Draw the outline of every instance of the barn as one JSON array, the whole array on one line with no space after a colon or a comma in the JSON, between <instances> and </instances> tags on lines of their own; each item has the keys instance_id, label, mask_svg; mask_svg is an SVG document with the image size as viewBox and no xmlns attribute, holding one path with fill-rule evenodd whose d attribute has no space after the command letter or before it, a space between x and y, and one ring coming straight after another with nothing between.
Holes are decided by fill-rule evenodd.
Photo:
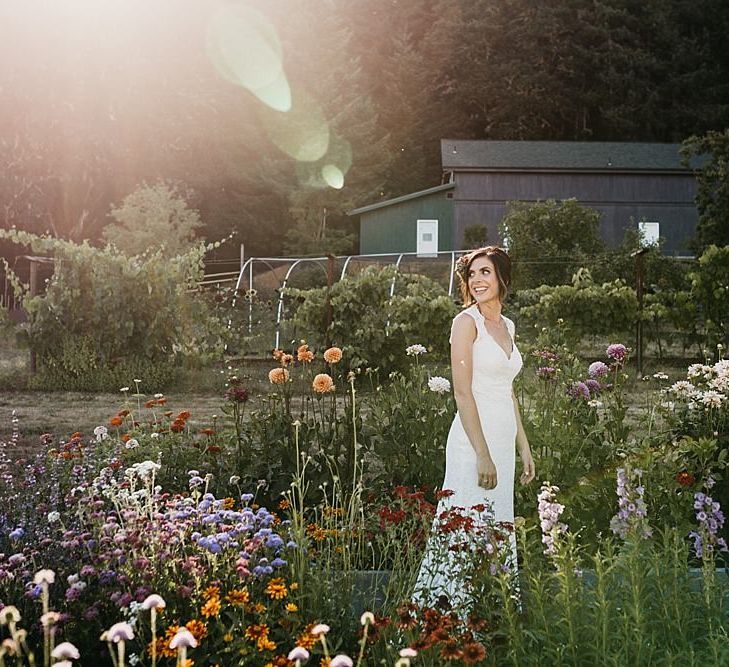
<instances>
[{"instance_id":1,"label":"barn","mask_svg":"<svg viewBox=\"0 0 729 667\"><path fill-rule=\"evenodd\" d=\"M507 202L576 198L580 203L602 212L601 235L610 246L620 243L626 230L640 225L647 237L664 239L664 253L678 256L690 254L689 243L696 229L698 214L694 201L698 184L691 170L682 165L678 144L597 142L476 141L443 139L441 145L443 184L426 190L360 207L348 213L360 220L360 254L416 252L426 255L439 251L462 249L465 230L471 226L486 225L488 241L499 241L499 225L505 213Z\"/></svg>"}]
</instances>

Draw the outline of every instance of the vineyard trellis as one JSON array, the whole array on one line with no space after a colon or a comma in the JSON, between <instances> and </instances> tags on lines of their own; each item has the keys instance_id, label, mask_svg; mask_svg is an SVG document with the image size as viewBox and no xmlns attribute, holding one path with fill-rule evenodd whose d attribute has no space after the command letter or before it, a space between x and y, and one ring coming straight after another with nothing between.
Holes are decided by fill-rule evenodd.
<instances>
[{"instance_id":1,"label":"vineyard trellis","mask_svg":"<svg viewBox=\"0 0 729 667\"><path fill-rule=\"evenodd\" d=\"M284 306L285 292L294 271L299 265L308 264L320 267L324 271L329 287L333 282L333 267L337 262L342 263L339 280L344 280L354 263L362 262L368 265L385 263L392 264L399 273L404 258L413 258L419 261L439 260L443 257L449 260L448 283L448 294L452 297L454 285L454 270L457 257L465 251L441 251L434 255L426 257L420 256L415 252L310 257L251 257L242 262L236 278L232 308L236 307L238 296L246 283L248 291L255 290L255 281L254 264L264 265L272 274L276 272L276 265L289 265L277 289L278 295L276 311L274 347L279 348L281 341L281 326L284 319ZM232 282L230 275L237 272L229 272L225 274L207 274L205 284L228 282ZM253 332L253 300L248 299L248 334ZM396 279L393 275L388 298L393 299L395 293ZM232 317L228 322L228 326L232 326ZM327 263L326 270L322 265L323 261ZM218 276L217 279L208 280L214 276ZM393 261L387 262L388 257Z\"/></svg>"}]
</instances>

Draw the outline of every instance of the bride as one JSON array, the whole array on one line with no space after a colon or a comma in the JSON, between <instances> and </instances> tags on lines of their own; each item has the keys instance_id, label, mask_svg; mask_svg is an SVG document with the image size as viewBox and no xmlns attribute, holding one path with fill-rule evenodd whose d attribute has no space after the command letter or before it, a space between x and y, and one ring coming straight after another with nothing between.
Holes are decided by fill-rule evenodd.
<instances>
[{"instance_id":1,"label":"bride","mask_svg":"<svg viewBox=\"0 0 729 667\"><path fill-rule=\"evenodd\" d=\"M446 444L446 470L442 489L447 490L439 502L436 517L457 508L484 523L483 507L490 508L490 521L509 527L510 552L507 561L512 571L516 571L516 542L513 529L514 516L513 507L515 464L515 451L518 447L523 466L520 482L525 486L535 478L535 470L529 444L522 425L519 408L511 383L522 368L522 358L514 341L514 323L500 313L510 280L510 259L500 247L489 246L472 251L460 258L456 269L465 308L453 321L450 340L453 387L458 410L451 427ZM416 583L413 601L426 605L446 594L454 606L471 606L466 583L458 573L464 568L458 564L459 550L451 545L455 536L450 536L451 547L431 535Z\"/></svg>"}]
</instances>

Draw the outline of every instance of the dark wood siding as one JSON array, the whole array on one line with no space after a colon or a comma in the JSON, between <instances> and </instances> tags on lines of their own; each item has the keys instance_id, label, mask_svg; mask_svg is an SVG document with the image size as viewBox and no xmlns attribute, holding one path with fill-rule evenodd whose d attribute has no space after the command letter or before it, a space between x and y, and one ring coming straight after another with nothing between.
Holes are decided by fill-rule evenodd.
<instances>
[{"instance_id":1,"label":"dark wood siding","mask_svg":"<svg viewBox=\"0 0 729 667\"><path fill-rule=\"evenodd\" d=\"M691 174L527 173L455 172L456 187L454 194L454 231L457 245L461 241L466 227L475 224L487 224L489 242L498 241L498 227L505 212L505 203L509 201L532 201L575 198L581 203L601 211L603 215L601 230L607 243L616 244L622 240L625 230L630 227L635 228L640 220L656 221L661 224L660 233L666 239L665 252L672 254L688 254L688 242L694 233L698 216L693 200L696 192L696 181Z\"/></svg>"}]
</instances>

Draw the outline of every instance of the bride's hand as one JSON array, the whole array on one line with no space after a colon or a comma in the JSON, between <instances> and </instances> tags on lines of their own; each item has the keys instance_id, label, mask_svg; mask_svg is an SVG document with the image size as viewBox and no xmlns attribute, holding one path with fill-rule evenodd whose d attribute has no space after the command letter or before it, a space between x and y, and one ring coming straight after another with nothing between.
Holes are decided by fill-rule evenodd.
<instances>
[{"instance_id":1,"label":"bride's hand","mask_svg":"<svg viewBox=\"0 0 729 667\"><path fill-rule=\"evenodd\" d=\"M532 456L529 451L526 455L522 455L523 471L520 477L520 482L522 485L526 485L530 483L535 477L535 467L534 462Z\"/></svg>"},{"instance_id":2,"label":"bride's hand","mask_svg":"<svg viewBox=\"0 0 729 667\"><path fill-rule=\"evenodd\" d=\"M496 467L490 456L487 457L477 456L478 481L478 485L485 489L494 489L498 484Z\"/></svg>"}]
</instances>

